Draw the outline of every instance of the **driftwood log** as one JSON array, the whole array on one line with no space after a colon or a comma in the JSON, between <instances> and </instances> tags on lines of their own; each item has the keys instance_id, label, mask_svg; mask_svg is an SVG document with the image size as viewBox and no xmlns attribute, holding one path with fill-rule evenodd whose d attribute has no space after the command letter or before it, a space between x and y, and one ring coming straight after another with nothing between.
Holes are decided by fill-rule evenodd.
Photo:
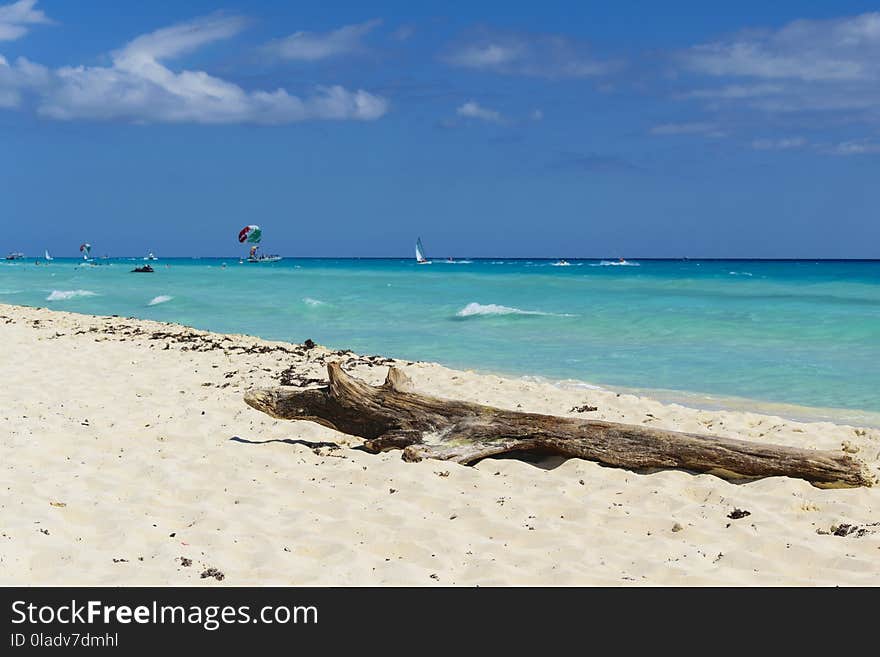
<instances>
[{"instance_id":1,"label":"driftwood log","mask_svg":"<svg viewBox=\"0 0 880 657\"><path fill-rule=\"evenodd\" d=\"M729 480L781 476L800 478L820 487L870 486L874 481L861 462L843 453L804 449L617 423L510 411L473 403L424 396L413 391L411 381L401 370L391 367L383 386L374 387L345 373L338 363L328 363L329 386L302 390L276 388L251 390L245 394L245 403L276 418L311 421L365 439L365 449L373 453L402 448L404 461L417 461L427 458L470 464L486 457L520 451L540 451L597 461L605 465L642 471L655 469L674 468L701 473L710 473Z\"/></svg>"}]
</instances>

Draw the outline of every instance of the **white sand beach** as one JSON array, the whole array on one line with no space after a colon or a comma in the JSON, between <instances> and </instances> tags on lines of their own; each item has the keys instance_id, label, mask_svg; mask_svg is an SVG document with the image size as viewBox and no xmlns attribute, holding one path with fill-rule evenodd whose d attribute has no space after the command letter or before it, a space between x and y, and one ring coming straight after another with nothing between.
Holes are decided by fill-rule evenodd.
<instances>
[{"instance_id":1,"label":"white sand beach","mask_svg":"<svg viewBox=\"0 0 880 657\"><path fill-rule=\"evenodd\" d=\"M778 477L737 484L712 476L675 471L641 474L582 460L552 458L533 463L510 459L485 459L472 468L440 461L404 462L396 451L375 455L354 449L361 441L312 423L275 420L245 405L242 394L253 386L279 385L280 376L322 379L326 359L343 361L347 370L374 384L384 379L389 361L241 336L213 334L176 325L0 305L0 489L0 584L7 585L767 585L880 585L880 488L820 489L800 480ZM540 413L584 416L569 409L587 403L599 408L588 417L803 447L850 452L880 474L880 430L823 423L804 423L742 411L704 411L608 391L565 388L546 383L458 371L435 364L399 362L420 392ZM729 517L736 508L749 513L736 519Z\"/></svg>"}]
</instances>

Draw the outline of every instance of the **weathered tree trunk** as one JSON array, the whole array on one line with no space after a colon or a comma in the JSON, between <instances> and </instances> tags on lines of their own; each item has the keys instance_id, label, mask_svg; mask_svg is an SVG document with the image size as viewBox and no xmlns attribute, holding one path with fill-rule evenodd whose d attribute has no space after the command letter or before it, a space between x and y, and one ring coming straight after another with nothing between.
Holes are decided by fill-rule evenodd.
<instances>
[{"instance_id":1,"label":"weathered tree trunk","mask_svg":"<svg viewBox=\"0 0 880 657\"><path fill-rule=\"evenodd\" d=\"M510 411L472 403L429 397L413 392L409 378L401 371L391 367L384 384L375 388L346 374L338 363L328 363L329 387L296 391L280 388L251 390L244 396L247 404L274 417L312 421L345 433L365 438L365 448L372 452L402 448L404 460L413 461L430 458L468 464L486 457L516 451L535 450L598 461L605 465L638 470L676 468L734 479L786 476L804 479L818 486L871 486L874 480L859 461L843 453L796 448L608 422Z\"/></svg>"}]
</instances>

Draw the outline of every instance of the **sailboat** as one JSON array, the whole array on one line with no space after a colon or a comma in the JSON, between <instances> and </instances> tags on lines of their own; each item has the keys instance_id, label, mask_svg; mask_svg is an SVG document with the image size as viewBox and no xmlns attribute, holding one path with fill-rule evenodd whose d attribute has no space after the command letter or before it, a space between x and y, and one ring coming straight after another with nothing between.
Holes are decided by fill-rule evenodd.
<instances>
[{"instance_id":1,"label":"sailboat","mask_svg":"<svg viewBox=\"0 0 880 657\"><path fill-rule=\"evenodd\" d=\"M415 252L417 264L431 264L431 261L427 260L424 254L424 249L420 237L417 240L415 247Z\"/></svg>"},{"instance_id":2,"label":"sailboat","mask_svg":"<svg viewBox=\"0 0 880 657\"><path fill-rule=\"evenodd\" d=\"M47 261L52 261L53 259L50 255L47 249L44 252L44 259Z\"/></svg>"},{"instance_id":3,"label":"sailboat","mask_svg":"<svg viewBox=\"0 0 880 657\"><path fill-rule=\"evenodd\" d=\"M277 262L283 259L280 255L267 255L257 254L262 235L262 231L260 227L256 225L247 225L239 232L238 239L240 243L248 243L252 244L246 262L260 264Z\"/></svg>"},{"instance_id":4,"label":"sailboat","mask_svg":"<svg viewBox=\"0 0 880 657\"><path fill-rule=\"evenodd\" d=\"M149 261L155 261L159 259L154 255L154 253L153 252L149 252L147 256L143 259Z\"/></svg>"}]
</instances>

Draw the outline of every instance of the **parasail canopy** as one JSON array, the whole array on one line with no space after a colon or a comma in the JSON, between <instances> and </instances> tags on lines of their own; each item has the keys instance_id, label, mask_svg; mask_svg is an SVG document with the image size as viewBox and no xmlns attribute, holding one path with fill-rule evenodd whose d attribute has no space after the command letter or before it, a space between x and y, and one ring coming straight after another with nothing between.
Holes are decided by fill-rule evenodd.
<instances>
[{"instance_id":1,"label":"parasail canopy","mask_svg":"<svg viewBox=\"0 0 880 657\"><path fill-rule=\"evenodd\" d=\"M239 232L238 239L240 243L248 242L254 244L261 242L261 230L259 226L255 225L247 225Z\"/></svg>"}]
</instances>

